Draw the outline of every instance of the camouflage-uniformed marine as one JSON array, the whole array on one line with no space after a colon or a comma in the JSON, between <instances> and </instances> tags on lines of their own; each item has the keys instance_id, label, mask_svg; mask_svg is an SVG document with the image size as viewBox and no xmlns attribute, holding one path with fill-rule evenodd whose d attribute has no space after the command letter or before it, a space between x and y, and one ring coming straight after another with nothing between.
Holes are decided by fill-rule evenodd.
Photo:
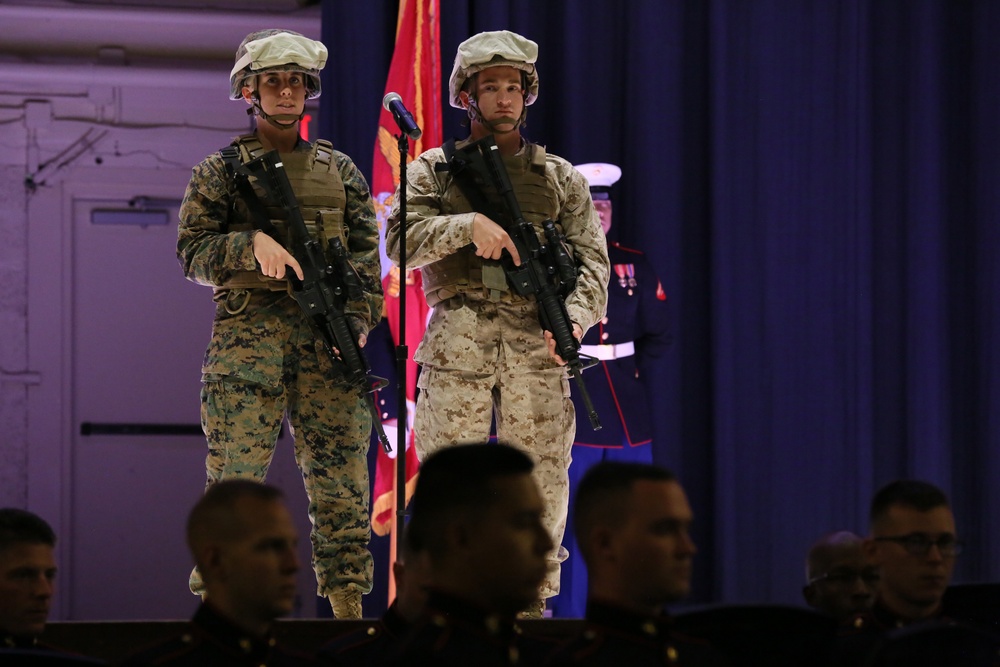
<instances>
[{"instance_id":1,"label":"camouflage-uniformed marine","mask_svg":"<svg viewBox=\"0 0 1000 667\"><path fill-rule=\"evenodd\" d=\"M180 211L177 255L188 279L214 288L216 315L203 366L202 423L208 441L207 474L209 484L234 476L264 480L285 413L295 436L295 453L309 499L314 566L320 595L329 597L339 617L360 617L360 596L372 589L372 559L367 547L370 537L368 517L369 487L366 457L372 423L359 389L338 383L340 361L332 362L307 318L289 293L286 273L299 265L285 250L285 212L264 198L280 247L254 225L247 203L239 194L222 155L215 152L194 168ZM233 141L243 162L273 148L278 149L305 221L324 247L332 238L341 238L366 294L345 308L359 337L365 336L381 315L382 305L377 227L368 185L352 160L322 140L310 143L299 138L298 125L306 100L320 93L319 71L326 61L326 47L290 31L266 30L249 34L239 48L232 76L231 98L247 100L257 118L257 131ZM256 245L270 241L272 254L262 260ZM196 571L190 585L195 593L202 591Z\"/></svg>"},{"instance_id":2,"label":"camouflage-uniformed marine","mask_svg":"<svg viewBox=\"0 0 1000 667\"><path fill-rule=\"evenodd\" d=\"M548 353L534 297L520 297L509 290L499 262L473 243L477 227L486 216L475 212L448 172L438 169L447 162L443 148L429 149L407 167L407 264L422 269L426 299L435 309L414 358L422 366L415 420L415 442L422 459L442 446L466 442L486 442L490 437L491 416L495 414L499 440L526 450L535 460L534 476L547 504L543 520L556 546L563 540L568 500L568 465L576 425L567 372ZM606 243L584 177L567 161L521 139L519 131L526 107L537 97L536 44L518 34L502 31L477 34L460 45L450 83L451 106L468 109L473 139L494 134L525 218L535 225L541 238L541 222L550 217L565 236L579 270L575 290L564 300L569 317L581 335L605 314L609 265ZM562 547L550 556L549 573L540 593L543 599L559 593L559 565L567 555ZM388 257L398 263L400 230L397 207L391 219L387 239ZM512 76L510 68L520 72L520 82L490 83L496 71Z\"/></svg>"}]
</instances>

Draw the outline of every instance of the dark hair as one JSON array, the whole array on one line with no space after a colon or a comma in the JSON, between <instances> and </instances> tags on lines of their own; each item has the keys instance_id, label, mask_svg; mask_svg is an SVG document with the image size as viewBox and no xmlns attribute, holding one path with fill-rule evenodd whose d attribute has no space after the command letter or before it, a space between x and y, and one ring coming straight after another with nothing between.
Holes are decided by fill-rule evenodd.
<instances>
[{"instance_id":1,"label":"dark hair","mask_svg":"<svg viewBox=\"0 0 1000 667\"><path fill-rule=\"evenodd\" d=\"M232 479L219 482L211 485L189 513L187 524L187 540L193 551L196 536L206 534L222 535L229 538L235 537L242 529L234 519L233 514L237 501L247 497L265 501L275 501L284 498L283 492L278 488L248 479Z\"/></svg>"},{"instance_id":2,"label":"dark hair","mask_svg":"<svg viewBox=\"0 0 1000 667\"><path fill-rule=\"evenodd\" d=\"M892 506L900 505L914 509L921 512L927 512L939 507L948 507L949 503L947 497L943 491L934 485L924 481L904 479L891 482L882 487L873 498L870 510L870 521L873 523L884 517Z\"/></svg>"},{"instance_id":3,"label":"dark hair","mask_svg":"<svg viewBox=\"0 0 1000 667\"><path fill-rule=\"evenodd\" d=\"M677 477L668 469L650 464L618 462L601 462L586 472L577 489L574 507L574 519L573 528L581 551L586 559L587 549L585 536L597 525L603 522L620 521L625 510L622 504L636 481L675 482Z\"/></svg>"},{"instance_id":4,"label":"dark hair","mask_svg":"<svg viewBox=\"0 0 1000 667\"><path fill-rule=\"evenodd\" d=\"M55 547L56 537L54 531L48 523L36 514L25 510L14 508L0 508L0 551L18 544L43 544Z\"/></svg>"},{"instance_id":5,"label":"dark hair","mask_svg":"<svg viewBox=\"0 0 1000 667\"><path fill-rule=\"evenodd\" d=\"M406 532L412 550L432 549L441 542L438 538L445 522L462 512L482 510L495 500L495 493L492 482L498 478L531 473L534 467L532 460L524 452L504 444L461 444L440 449L427 458L421 465L411 507L411 518Z\"/></svg>"}]
</instances>

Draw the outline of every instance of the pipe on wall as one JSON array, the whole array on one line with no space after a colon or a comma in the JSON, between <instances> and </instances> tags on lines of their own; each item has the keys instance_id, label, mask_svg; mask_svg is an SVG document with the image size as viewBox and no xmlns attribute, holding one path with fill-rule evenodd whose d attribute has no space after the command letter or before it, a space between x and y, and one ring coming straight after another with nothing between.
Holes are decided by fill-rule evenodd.
<instances>
[{"instance_id":1,"label":"pipe on wall","mask_svg":"<svg viewBox=\"0 0 1000 667\"><path fill-rule=\"evenodd\" d=\"M319 40L321 31L319 6L285 13L159 9L154 7L46 6L7 4L0 4L0 24L3 28L4 55L29 56L33 58L98 58L101 48L120 49L126 58L230 61L239 43L249 32L266 27L282 27Z\"/></svg>"}]
</instances>

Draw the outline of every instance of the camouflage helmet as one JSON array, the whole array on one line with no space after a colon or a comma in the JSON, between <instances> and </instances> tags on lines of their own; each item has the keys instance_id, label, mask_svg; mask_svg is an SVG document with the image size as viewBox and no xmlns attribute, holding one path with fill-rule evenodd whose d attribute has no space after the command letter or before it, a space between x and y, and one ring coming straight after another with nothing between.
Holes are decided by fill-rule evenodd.
<instances>
[{"instance_id":1,"label":"camouflage helmet","mask_svg":"<svg viewBox=\"0 0 1000 667\"><path fill-rule=\"evenodd\" d=\"M506 30L477 33L459 45L452 73L449 81L450 103L452 107L463 108L458 95L468 79L475 74L490 67L507 66L518 69L525 73L525 106L532 104L538 96L538 77L535 65L537 58L538 48L535 42L520 35Z\"/></svg>"},{"instance_id":2,"label":"camouflage helmet","mask_svg":"<svg viewBox=\"0 0 1000 667\"><path fill-rule=\"evenodd\" d=\"M294 31L278 29L266 29L251 33L244 38L236 52L235 65L231 72L231 100L242 99L241 89L246 79L262 72L299 72L306 76L307 99L318 97L321 92L320 70L325 66L328 54L327 48L320 42L308 38Z\"/></svg>"}]
</instances>

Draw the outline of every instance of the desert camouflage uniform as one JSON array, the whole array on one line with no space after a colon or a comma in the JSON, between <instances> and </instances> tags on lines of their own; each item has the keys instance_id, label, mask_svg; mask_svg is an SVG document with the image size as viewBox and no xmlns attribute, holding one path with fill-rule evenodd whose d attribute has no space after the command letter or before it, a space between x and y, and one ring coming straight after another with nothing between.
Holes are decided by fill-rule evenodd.
<instances>
[{"instance_id":1,"label":"desert camouflage uniform","mask_svg":"<svg viewBox=\"0 0 1000 667\"><path fill-rule=\"evenodd\" d=\"M285 412L295 438L295 453L309 499L314 567L321 597L348 587L368 593L372 586L372 558L367 546L371 536L368 519L369 487L366 457L371 427L369 414L358 389L336 383L337 372L299 306L286 292L252 289L244 309L236 307L246 295L242 290L216 290L217 308L212 337L203 363L202 424L208 441L207 484L234 477L265 479ZM259 271L252 249L253 231L226 232L227 215L235 196L220 155L215 153L195 167L180 212L177 254L189 281L218 288L237 271ZM347 155L334 151L335 164L346 190L347 202L344 216L350 260L359 273L366 292L365 300L348 304L347 309L360 334L367 333L381 315L382 304L377 227L367 182ZM247 209L239 202L229 223L240 222ZM312 151L311 144L300 140L294 151ZM192 575L192 591L201 592L197 573Z\"/></svg>"},{"instance_id":2,"label":"desert camouflage uniform","mask_svg":"<svg viewBox=\"0 0 1000 667\"><path fill-rule=\"evenodd\" d=\"M507 290L495 301L483 287L466 289L436 305L422 341L413 358L422 365L415 421L415 440L421 460L443 445L489 440L491 416L495 414L499 440L527 451L536 463L534 474L545 501L543 521L556 545L562 544L568 505L568 471L575 430L575 417L567 372L548 355L534 298L523 298ZM566 160L546 153L544 168L546 184L556 208L550 214L561 226L580 271L576 287L565 301L570 319L585 331L604 315L610 270L605 239L591 200L588 182ZM435 165L446 162L442 148L427 150L407 168L407 266L422 267L458 252L473 253L472 225L475 214L446 172L435 171ZM549 572L540 592L544 599L559 592L559 564L567 557L564 547L551 554ZM388 256L399 262L398 207L394 212L387 235ZM522 163L531 161L528 143L517 154Z\"/></svg>"}]
</instances>

